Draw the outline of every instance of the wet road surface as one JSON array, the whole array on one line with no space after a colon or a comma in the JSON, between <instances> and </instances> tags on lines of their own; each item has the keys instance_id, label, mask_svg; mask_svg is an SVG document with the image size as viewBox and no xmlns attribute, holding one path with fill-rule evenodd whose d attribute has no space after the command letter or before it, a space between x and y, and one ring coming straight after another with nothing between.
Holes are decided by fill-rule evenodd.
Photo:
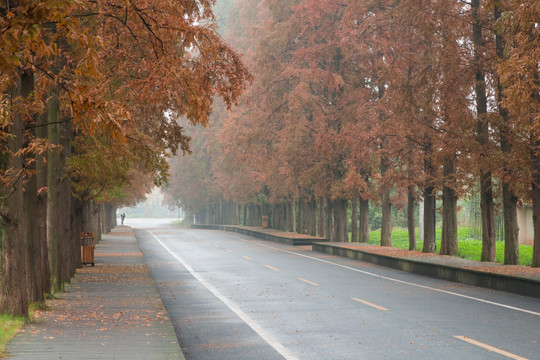
<instances>
[{"instance_id":1,"label":"wet road surface","mask_svg":"<svg viewBox=\"0 0 540 360\"><path fill-rule=\"evenodd\" d=\"M129 225L137 229L136 234L163 302L169 313L181 347L187 360L225 359L447 359L540 359L540 300L418 276L355 260L311 252L309 247L292 247L229 232L175 228L165 221L130 219Z\"/></svg>"}]
</instances>

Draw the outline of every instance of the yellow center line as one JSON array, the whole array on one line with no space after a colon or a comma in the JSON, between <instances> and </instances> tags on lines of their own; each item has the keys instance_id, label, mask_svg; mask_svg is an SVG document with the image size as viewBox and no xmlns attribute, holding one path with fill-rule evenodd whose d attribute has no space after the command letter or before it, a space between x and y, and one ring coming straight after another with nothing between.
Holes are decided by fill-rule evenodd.
<instances>
[{"instance_id":1,"label":"yellow center line","mask_svg":"<svg viewBox=\"0 0 540 360\"><path fill-rule=\"evenodd\" d=\"M217 248L221 247L220 246L216 244L212 245Z\"/></svg>"},{"instance_id":2,"label":"yellow center line","mask_svg":"<svg viewBox=\"0 0 540 360\"><path fill-rule=\"evenodd\" d=\"M226 251L230 253L235 253L233 251L229 249L225 249Z\"/></svg>"},{"instance_id":3,"label":"yellow center line","mask_svg":"<svg viewBox=\"0 0 540 360\"><path fill-rule=\"evenodd\" d=\"M457 335L453 337L469 343L483 348L489 351L494 352L512 359L517 360L527 360L529 359L511 353L495 347L475 340L465 336L461 336Z\"/></svg>"},{"instance_id":4,"label":"yellow center line","mask_svg":"<svg viewBox=\"0 0 540 360\"><path fill-rule=\"evenodd\" d=\"M248 260L252 260L250 257L246 256L241 256L245 259Z\"/></svg>"},{"instance_id":5,"label":"yellow center line","mask_svg":"<svg viewBox=\"0 0 540 360\"><path fill-rule=\"evenodd\" d=\"M266 265L264 266L271 270L275 271L279 271L280 270L276 268L269 265Z\"/></svg>"},{"instance_id":6,"label":"yellow center line","mask_svg":"<svg viewBox=\"0 0 540 360\"><path fill-rule=\"evenodd\" d=\"M374 308L379 310L382 311L388 311L389 309L383 307L372 303L358 298L352 298L352 300L356 301Z\"/></svg>"},{"instance_id":7,"label":"yellow center line","mask_svg":"<svg viewBox=\"0 0 540 360\"><path fill-rule=\"evenodd\" d=\"M316 283L308 280L306 279L300 278L296 278L299 280L306 283L311 285L314 286L318 286L320 285Z\"/></svg>"}]
</instances>

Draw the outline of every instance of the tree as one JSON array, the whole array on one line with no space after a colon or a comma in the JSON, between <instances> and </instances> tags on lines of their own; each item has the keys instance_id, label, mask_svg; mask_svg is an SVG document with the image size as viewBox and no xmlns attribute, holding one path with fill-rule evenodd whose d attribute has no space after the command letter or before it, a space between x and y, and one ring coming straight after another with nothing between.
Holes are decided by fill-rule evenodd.
<instances>
[{"instance_id":1,"label":"tree","mask_svg":"<svg viewBox=\"0 0 540 360\"><path fill-rule=\"evenodd\" d=\"M155 184L161 184L167 177L167 166L163 157L179 150L189 152L189 138L184 135L183 129L172 117L186 116L192 124L206 124L215 97L221 97L228 108L235 103L250 76L239 57L217 34L209 1L190 1L172 4L157 0L142 4L138 2L78 3L59 1L2 3L0 10L0 41L3 45L0 54L0 133L9 137L2 149L4 170L2 174L6 199L2 229L9 233L3 266L9 264L7 281L1 284L2 310L14 313L25 313L26 295L13 292L11 272L15 269L26 269L25 257L30 249L18 236L24 216L15 210L23 205L19 198L25 184L29 186L28 191L35 192L32 184L39 183L39 193L42 197L47 185L47 217L50 223L47 230L50 255L41 255L42 269L50 259L52 287L58 291L72 274L77 263L79 225L69 220L72 214L84 215L71 209L75 202L71 198L71 175L75 176L74 185L81 201L91 201L86 195L112 200L119 186L102 174L120 174L119 178L131 180L134 175L122 167L112 170L118 163L104 161L100 164L107 168L95 172L96 163L83 164L91 155L92 150L79 148L73 159L70 140L73 136L106 144L101 160L116 155L116 149L123 148L122 160L132 164L135 157L143 161L142 170L149 171ZM21 117L12 104L19 104L25 112L42 120L36 127L47 129L47 142L40 140L23 142ZM28 159L48 151L48 181L45 185L42 169L23 171L22 154L28 155ZM20 93L20 73L34 73L35 89L47 89L31 97ZM20 244L26 250L21 253L14 246ZM111 212L109 207L101 206L101 211ZM89 211L93 211L93 205L87 203ZM100 227L96 226L97 237Z\"/></svg>"},{"instance_id":2,"label":"tree","mask_svg":"<svg viewBox=\"0 0 540 360\"><path fill-rule=\"evenodd\" d=\"M485 51L485 42L482 29L484 25L482 20L480 2L479 0L471 0L472 30L472 38L474 47L473 64L475 71L475 90L477 121L477 140L480 147L478 150L478 166L480 170L480 190L481 198L480 203L482 214L482 252L481 259L484 261L494 261L495 257L495 229L492 174L488 166L489 151L488 147L489 143L489 130L490 124L488 120L485 67L486 59L482 55Z\"/></svg>"},{"instance_id":3,"label":"tree","mask_svg":"<svg viewBox=\"0 0 540 360\"><path fill-rule=\"evenodd\" d=\"M20 76L13 83L4 97L8 102L2 128L3 138L1 142L0 175L1 184L0 215L1 226L0 239L0 312L18 315L26 315L28 310L28 295L27 288L19 285L25 282L26 258L27 246L24 235L23 196L23 167L22 160L23 118L20 113L14 111L13 104L17 102L21 89Z\"/></svg>"},{"instance_id":4,"label":"tree","mask_svg":"<svg viewBox=\"0 0 540 360\"><path fill-rule=\"evenodd\" d=\"M500 111L503 123L501 128L502 138L501 144L503 152L507 155L516 150L522 150L520 156L528 161L525 166L527 176L523 179L516 177L512 178L514 183L520 183L531 197L533 206L534 244L533 255L533 267L540 267L540 127L540 82L538 72L538 59L540 55L540 31L536 20L540 15L540 10L535 1L510 1L495 4L495 17L498 23L497 53L499 61L497 70L500 75L499 91ZM511 233L505 238L505 263L513 263L518 255L516 238L515 234ZM505 226L507 225L506 210L512 203L510 178L505 177L503 186L505 206ZM510 128L521 133L516 137L522 141L516 141L510 137ZM504 231L512 232L515 228L512 215L508 222L509 229Z\"/></svg>"}]
</instances>

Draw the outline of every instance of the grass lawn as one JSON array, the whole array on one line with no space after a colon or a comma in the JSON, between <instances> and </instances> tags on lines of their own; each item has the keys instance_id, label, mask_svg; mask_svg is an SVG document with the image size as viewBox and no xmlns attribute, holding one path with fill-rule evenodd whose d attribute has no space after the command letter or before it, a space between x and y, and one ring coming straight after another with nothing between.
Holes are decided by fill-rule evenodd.
<instances>
[{"instance_id":1,"label":"grass lawn","mask_svg":"<svg viewBox=\"0 0 540 360\"><path fill-rule=\"evenodd\" d=\"M22 317L14 317L7 315L0 315L0 358L2 358L5 354L6 345L17 332L25 323L26 318Z\"/></svg>"},{"instance_id":2,"label":"grass lawn","mask_svg":"<svg viewBox=\"0 0 540 360\"><path fill-rule=\"evenodd\" d=\"M480 261L482 244L481 240L471 238L469 234L471 233L469 228L458 228L458 237L459 257L476 261ZM408 236L408 231L403 229L396 229L392 231L393 247L403 249L409 249ZM532 263L533 246L519 245L520 257L520 265L530 266ZM500 241L496 241L496 262L500 263L504 263L504 242ZM370 244L380 245L381 230L370 231ZM437 229L436 235L437 252L440 248L441 229ZM418 229L416 231L417 245L417 249L422 250L423 242L418 241L419 235Z\"/></svg>"},{"instance_id":3,"label":"grass lawn","mask_svg":"<svg viewBox=\"0 0 540 360\"><path fill-rule=\"evenodd\" d=\"M5 353L6 347L10 340L15 336L19 329L23 327L28 320L27 318L23 317L14 317L9 315L0 314L0 359L4 358L6 354ZM29 319L31 320L34 316L36 310L44 310L49 309L45 303L31 303L29 306Z\"/></svg>"}]
</instances>

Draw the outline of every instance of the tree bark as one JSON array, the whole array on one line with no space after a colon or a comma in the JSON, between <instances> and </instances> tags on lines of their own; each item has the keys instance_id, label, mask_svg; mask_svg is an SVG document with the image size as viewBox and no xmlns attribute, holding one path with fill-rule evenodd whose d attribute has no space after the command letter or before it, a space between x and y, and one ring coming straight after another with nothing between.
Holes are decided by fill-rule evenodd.
<instances>
[{"instance_id":1,"label":"tree bark","mask_svg":"<svg viewBox=\"0 0 540 360\"><path fill-rule=\"evenodd\" d=\"M409 185L407 195L408 195L407 202L407 220L408 230L409 246L409 250L416 250L417 246L416 244L415 225L414 215L415 207L415 195L412 186Z\"/></svg>"},{"instance_id":2,"label":"tree bark","mask_svg":"<svg viewBox=\"0 0 540 360\"><path fill-rule=\"evenodd\" d=\"M39 233L38 208L38 204L37 181L35 173L37 169L34 161L35 155L26 155L24 159L24 163L27 170L30 174L26 181L25 188L23 194L25 222L24 234L28 247L26 263L27 267L26 272L26 283L29 301L44 301L44 294L42 282L41 265L41 246ZM21 94L23 98L31 101L32 94L34 89L34 75L32 71L21 73ZM29 125L26 135L28 142L35 134L35 126L34 119L26 119L26 124Z\"/></svg>"},{"instance_id":3,"label":"tree bark","mask_svg":"<svg viewBox=\"0 0 540 360\"><path fill-rule=\"evenodd\" d=\"M293 198L290 203L291 225L290 231L292 232L296 232L297 221L296 216L296 200L297 199Z\"/></svg>"},{"instance_id":4,"label":"tree bark","mask_svg":"<svg viewBox=\"0 0 540 360\"><path fill-rule=\"evenodd\" d=\"M392 216L391 211L392 207L390 198L391 188L389 185L384 184L384 186L382 193L382 208L381 231L381 246L392 246ZM380 171L383 178L389 167L389 161L386 156L382 154L380 164ZM386 144L386 139L383 139L381 146L383 149Z\"/></svg>"},{"instance_id":5,"label":"tree bark","mask_svg":"<svg viewBox=\"0 0 540 360\"><path fill-rule=\"evenodd\" d=\"M419 241L423 243L424 241L424 211L425 205L424 200L422 197L419 201L418 208L419 228Z\"/></svg>"},{"instance_id":6,"label":"tree bark","mask_svg":"<svg viewBox=\"0 0 540 360\"><path fill-rule=\"evenodd\" d=\"M316 236L317 232L317 207L316 200L314 199L310 199L307 204L307 215L308 213L307 222L307 228L308 234L312 236Z\"/></svg>"},{"instance_id":7,"label":"tree bark","mask_svg":"<svg viewBox=\"0 0 540 360\"><path fill-rule=\"evenodd\" d=\"M381 246L392 246L392 229L391 208L390 193L391 189L388 188L383 190L382 201L382 210L381 233Z\"/></svg>"},{"instance_id":8,"label":"tree bark","mask_svg":"<svg viewBox=\"0 0 540 360\"><path fill-rule=\"evenodd\" d=\"M47 229L47 165L44 155L38 155L36 159L36 179L38 192L37 215L37 219L39 230L38 236L39 234L40 251L41 257L39 261L41 269L41 274L42 294L49 294L51 291L51 276L48 250ZM38 126L36 129L36 135L38 138L45 139L47 138L47 126L48 116L46 112L38 117Z\"/></svg>"},{"instance_id":9,"label":"tree bark","mask_svg":"<svg viewBox=\"0 0 540 360\"><path fill-rule=\"evenodd\" d=\"M442 230L440 254L443 255L450 255L454 256L458 254L457 225L457 196L455 190L451 187L447 185L447 181L453 181L456 169L455 158L452 154L452 157L446 160L444 166L444 173L445 183L443 186L443 226Z\"/></svg>"},{"instance_id":10,"label":"tree bark","mask_svg":"<svg viewBox=\"0 0 540 360\"><path fill-rule=\"evenodd\" d=\"M318 205L317 210L318 214L317 229L317 236L322 237L326 237L325 228L325 222L324 211L325 203L324 198L320 197L318 200Z\"/></svg>"},{"instance_id":11,"label":"tree bark","mask_svg":"<svg viewBox=\"0 0 540 360\"><path fill-rule=\"evenodd\" d=\"M329 240L330 241L334 241L334 232L333 227L334 229L333 208L333 200L327 198L326 203L326 215L325 230L326 236Z\"/></svg>"},{"instance_id":12,"label":"tree bark","mask_svg":"<svg viewBox=\"0 0 540 360\"><path fill-rule=\"evenodd\" d=\"M358 242L358 195L355 190L353 194L351 204L351 242Z\"/></svg>"},{"instance_id":13,"label":"tree bark","mask_svg":"<svg viewBox=\"0 0 540 360\"><path fill-rule=\"evenodd\" d=\"M73 254L75 242L74 235L71 231L71 216L72 218L71 201L72 196L71 179L67 176L65 168L67 161L71 155L71 146L72 136L71 121L64 120L60 126L60 141L62 148L59 160L60 160L59 167L60 172L58 200L60 204L59 209L60 211L59 216L61 220L62 227L61 240L60 239L63 260L61 264L62 270L62 281L66 283L70 282L71 278L74 274L75 267L73 261Z\"/></svg>"},{"instance_id":14,"label":"tree bark","mask_svg":"<svg viewBox=\"0 0 540 360\"><path fill-rule=\"evenodd\" d=\"M279 204L272 204L272 211L271 222L270 227L274 229L279 229L281 223L280 222Z\"/></svg>"},{"instance_id":15,"label":"tree bark","mask_svg":"<svg viewBox=\"0 0 540 360\"><path fill-rule=\"evenodd\" d=\"M518 199L513 190L510 183L503 177L501 181L503 190L503 203L504 225L505 245L504 264L519 264L519 242L518 238L519 230L517 219L517 201ZM511 144L511 133L512 131L508 125L509 121L509 112L501 105L503 97L502 90L503 86L497 77L496 81L498 108L499 114L503 122L500 127L501 149L504 154L511 155L513 151ZM503 61L505 57L504 52L505 45L500 34L496 33L496 54L499 61ZM502 13L501 9L496 4L494 7L494 21L496 21L501 17ZM507 165L504 170L507 173L511 173L512 169Z\"/></svg>"},{"instance_id":16,"label":"tree bark","mask_svg":"<svg viewBox=\"0 0 540 360\"><path fill-rule=\"evenodd\" d=\"M480 192L481 197L480 201L482 221L482 244L481 261L488 261L492 262L495 261L496 253L496 239L495 232L494 209L491 172L487 172L485 173L481 172L481 188Z\"/></svg>"},{"instance_id":17,"label":"tree bark","mask_svg":"<svg viewBox=\"0 0 540 360\"><path fill-rule=\"evenodd\" d=\"M297 232L300 233L305 234L306 232L306 200L304 199L299 199L297 209L298 224L297 228Z\"/></svg>"},{"instance_id":18,"label":"tree bark","mask_svg":"<svg viewBox=\"0 0 540 360\"><path fill-rule=\"evenodd\" d=\"M348 242L347 219L347 209L348 201L345 199L335 199L333 208L334 228L332 239L332 241L339 242Z\"/></svg>"},{"instance_id":19,"label":"tree bark","mask_svg":"<svg viewBox=\"0 0 540 360\"><path fill-rule=\"evenodd\" d=\"M481 199L480 203L482 216L482 253L481 257L482 261L494 261L495 257L495 243L496 239L495 234L494 208L492 184L492 175L490 170L485 168L486 148L489 142L489 125L484 116L487 112L487 100L486 93L485 74L482 68L483 59L481 54L483 45L482 26L480 17L478 13L480 5L480 0L472 0L471 4L473 19L473 35L475 70L475 87L477 118L477 140L481 148L479 156L480 188Z\"/></svg>"},{"instance_id":20,"label":"tree bark","mask_svg":"<svg viewBox=\"0 0 540 360\"><path fill-rule=\"evenodd\" d=\"M532 191L533 221L533 252L532 267L540 267L540 130L534 126L534 120L531 116L531 125L532 125L530 146L531 162L532 183L531 187ZM540 96L538 90L531 94L537 105L540 105ZM539 74L536 72L534 74L535 82L538 86L540 83ZM519 247L517 252L519 256ZM530 37L533 34L529 33Z\"/></svg>"},{"instance_id":21,"label":"tree bark","mask_svg":"<svg viewBox=\"0 0 540 360\"><path fill-rule=\"evenodd\" d=\"M18 175L22 172L22 157L13 155L22 148L23 128L22 118L17 114L12 114L12 124L2 130L12 136L2 139L11 154L5 152L0 154L0 168L5 171L9 169L13 171L14 176L9 180L9 184L0 187L0 312L18 316L28 316L28 295L26 287L20 285L25 283L25 278L27 246L24 236L23 193L22 175ZM10 89L10 97L12 101L19 96L20 90L19 78L18 83Z\"/></svg>"},{"instance_id":22,"label":"tree bark","mask_svg":"<svg viewBox=\"0 0 540 360\"><path fill-rule=\"evenodd\" d=\"M531 156L533 176L532 195L533 217L533 252L532 267L540 267L540 139L537 135L535 144L532 148L532 156Z\"/></svg>"},{"instance_id":23,"label":"tree bark","mask_svg":"<svg viewBox=\"0 0 540 360\"><path fill-rule=\"evenodd\" d=\"M366 199L360 198L359 205L359 213L360 217L359 222L359 242L364 243L369 242L369 201Z\"/></svg>"},{"instance_id":24,"label":"tree bark","mask_svg":"<svg viewBox=\"0 0 540 360\"><path fill-rule=\"evenodd\" d=\"M435 230L435 209L436 211L435 201L434 188L431 186L427 186L424 191L424 230L423 228L424 236L424 242L422 252L429 253L436 253Z\"/></svg>"},{"instance_id":25,"label":"tree bark","mask_svg":"<svg viewBox=\"0 0 540 360\"><path fill-rule=\"evenodd\" d=\"M47 200L47 233L49 252L49 258L51 269L51 283L53 291L63 291L62 263L63 262L62 253L62 221L60 208L61 204L59 199L60 193L61 172L60 167L60 155L58 149L49 149L47 152L47 181L48 185ZM59 122L60 118L59 107L58 88L55 87L50 91L48 103L48 138L50 145L60 146L60 135Z\"/></svg>"},{"instance_id":26,"label":"tree bark","mask_svg":"<svg viewBox=\"0 0 540 360\"><path fill-rule=\"evenodd\" d=\"M74 258L72 260L73 265L77 268L82 268L80 245L81 246L80 240L80 236L81 232L85 232L85 223L84 204L81 200L76 198L72 198L72 210L73 214L72 219L72 225L71 227L76 236L75 239L75 248L76 250L73 254Z\"/></svg>"}]
</instances>

